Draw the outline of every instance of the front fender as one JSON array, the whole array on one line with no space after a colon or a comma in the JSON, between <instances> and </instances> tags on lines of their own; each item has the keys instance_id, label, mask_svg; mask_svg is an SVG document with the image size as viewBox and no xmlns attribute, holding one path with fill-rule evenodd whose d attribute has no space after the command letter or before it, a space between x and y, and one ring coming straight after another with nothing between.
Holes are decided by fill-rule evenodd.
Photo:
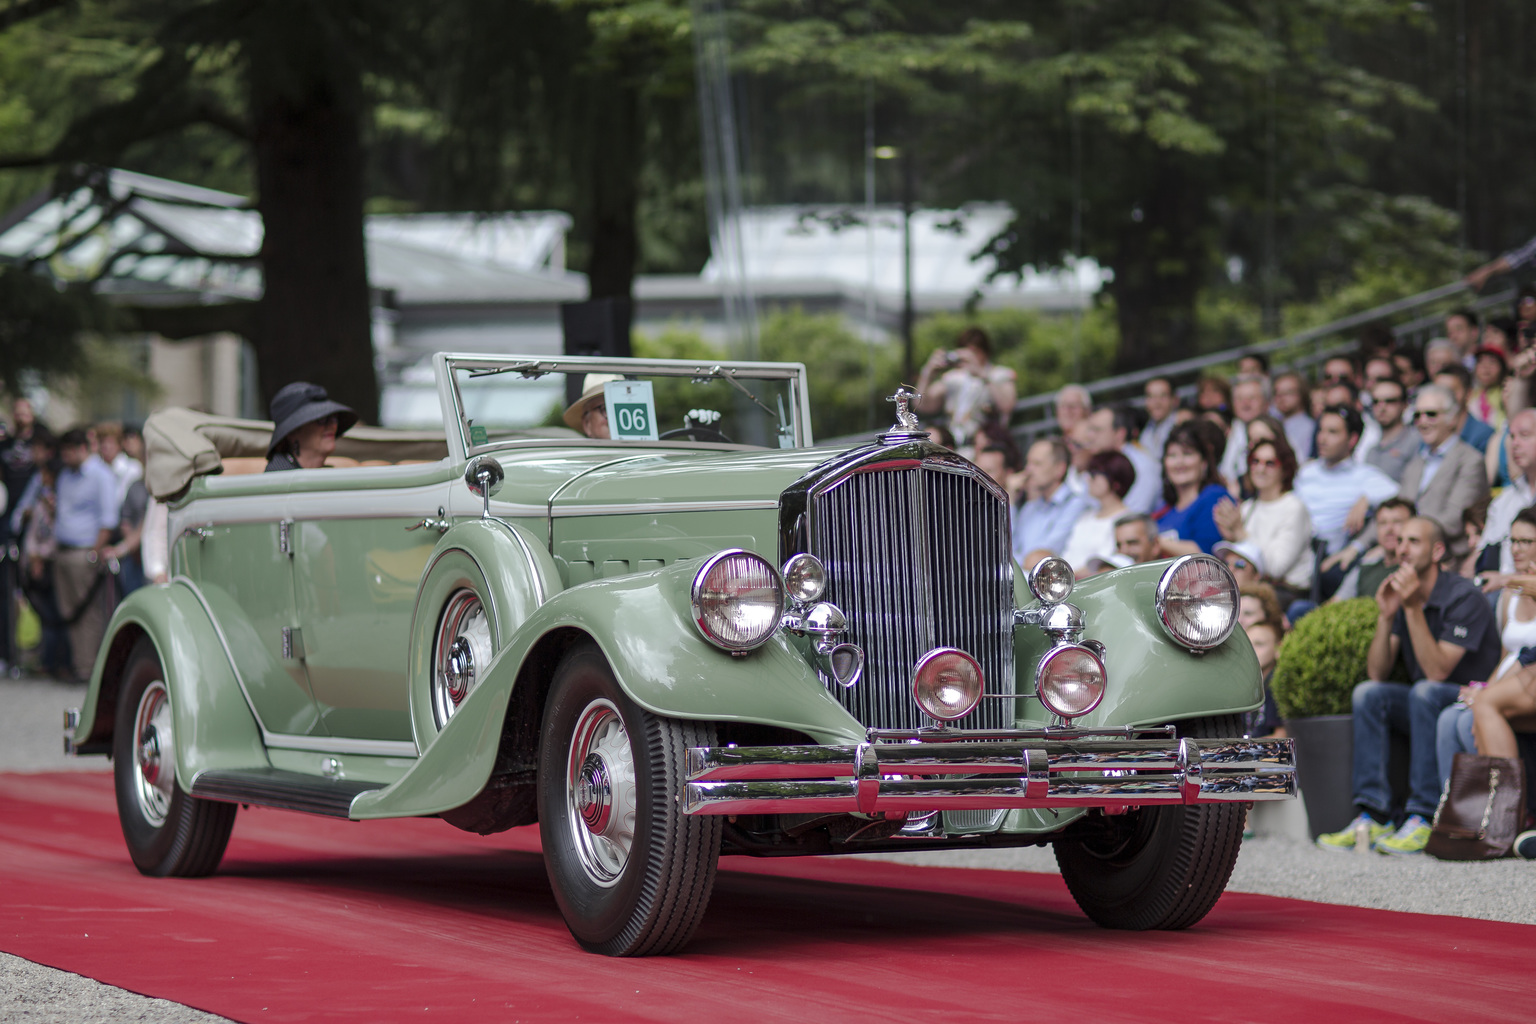
<instances>
[{"instance_id":1,"label":"front fender","mask_svg":"<svg viewBox=\"0 0 1536 1024\"><path fill-rule=\"evenodd\" d=\"M159 657L174 714L177 781L188 792L197 773L208 769L257 767L269 764L257 723L235 676L213 620L190 587L175 581L165 585L144 587L127 596L114 612L98 655L73 742L83 752L107 752L111 750L118 684L130 653L140 638L148 637Z\"/></svg>"},{"instance_id":2,"label":"front fender","mask_svg":"<svg viewBox=\"0 0 1536 1024\"><path fill-rule=\"evenodd\" d=\"M574 630L598 643L626 694L649 712L670 717L714 721L739 721L778 726L806 733L822 744L863 742L866 730L829 695L815 671L782 633L743 657L733 657L705 642L691 622L690 586L702 559L692 559L650 572L594 581L557 593L532 613L503 646L485 675L409 773L387 789L359 796L352 805L351 817L364 818L441 813L469 802L484 786L494 766L512 690L520 678L531 684L522 668L546 637Z\"/></svg>"},{"instance_id":3,"label":"front fender","mask_svg":"<svg viewBox=\"0 0 1536 1024\"><path fill-rule=\"evenodd\" d=\"M1087 726L1153 725L1188 719L1251 711L1263 702L1263 685L1257 659L1244 631L1238 626L1221 646L1203 653L1194 653L1174 642L1164 629L1154 608L1157 583L1171 562L1157 562L1127 567L1079 581L1069 600L1083 611L1086 624L1084 638L1099 640L1106 648L1107 691L1099 707L1073 724ZM1034 693L1036 661L1050 646L1050 640L1035 626L1020 628L1018 638L1020 692ZM1043 721L1044 711L1037 700L1023 701L1026 716Z\"/></svg>"}]
</instances>

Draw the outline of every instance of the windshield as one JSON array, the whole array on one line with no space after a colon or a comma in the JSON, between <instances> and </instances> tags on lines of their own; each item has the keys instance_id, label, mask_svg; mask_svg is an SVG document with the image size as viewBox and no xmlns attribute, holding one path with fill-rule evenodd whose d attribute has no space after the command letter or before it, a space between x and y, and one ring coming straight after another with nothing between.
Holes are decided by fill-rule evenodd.
<instances>
[{"instance_id":1,"label":"windshield","mask_svg":"<svg viewBox=\"0 0 1536 1024\"><path fill-rule=\"evenodd\" d=\"M445 361L467 453L506 441L535 437L604 440L620 443L664 442L789 448L810 445L808 418L800 405L804 398L803 368L795 364L516 357L497 358L446 356Z\"/></svg>"}]
</instances>

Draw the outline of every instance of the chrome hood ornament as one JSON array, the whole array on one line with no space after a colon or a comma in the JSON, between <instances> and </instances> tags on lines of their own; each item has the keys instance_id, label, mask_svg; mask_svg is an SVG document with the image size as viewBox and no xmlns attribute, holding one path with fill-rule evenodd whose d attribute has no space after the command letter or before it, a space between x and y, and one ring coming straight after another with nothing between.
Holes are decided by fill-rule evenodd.
<instances>
[{"instance_id":1,"label":"chrome hood ornament","mask_svg":"<svg viewBox=\"0 0 1536 1024\"><path fill-rule=\"evenodd\" d=\"M913 435L927 436L911 406L921 395L913 389L905 385L901 385L894 394L885 400L896 404L896 422L892 430L886 432L881 438L902 438Z\"/></svg>"}]
</instances>

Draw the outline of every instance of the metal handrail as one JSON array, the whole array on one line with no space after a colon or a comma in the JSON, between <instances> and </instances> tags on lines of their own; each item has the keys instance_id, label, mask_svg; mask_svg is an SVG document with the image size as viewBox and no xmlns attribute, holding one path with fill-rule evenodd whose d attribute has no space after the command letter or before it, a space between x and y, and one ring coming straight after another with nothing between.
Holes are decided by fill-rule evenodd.
<instances>
[{"instance_id":1,"label":"metal handrail","mask_svg":"<svg viewBox=\"0 0 1536 1024\"><path fill-rule=\"evenodd\" d=\"M1091 396L1139 386L1158 377L1183 377L1216 366L1234 362L1248 355L1267 354L1299 347L1384 318L1437 303L1464 293L1468 286L1460 280L1400 299L1280 338L1249 344L1105 378L1083 385ZM1020 398L1014 406L1014 416L1054 404L1055 392L1045 392ZM1297 366L1306 366L1352 349L1353 343L1341 343L1296 360ZM1516 293L1511 289L1468 303L1476 311L1512 301ZM1394 328L1394 336L1409 334L1435 322L1438 314L1419 318ZM1033 423L1028 426L1034 428L1042 424Z\"/></svg>"}]
</instances>

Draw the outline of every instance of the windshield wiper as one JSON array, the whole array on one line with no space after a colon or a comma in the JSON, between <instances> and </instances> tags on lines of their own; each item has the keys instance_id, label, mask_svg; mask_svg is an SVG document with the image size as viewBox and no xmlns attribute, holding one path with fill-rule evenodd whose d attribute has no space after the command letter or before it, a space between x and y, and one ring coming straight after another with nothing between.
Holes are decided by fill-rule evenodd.
<instances>
[{"instance_id":1,"label":"windshield wiper","mask_svg":"<svg viewBox=\"0 0 1536 1024\"><path fill-rule=\"evenodd\" d=\"M518 372L526 379L535 379L554 372L553 365L545 362L534 361L530 362L522 362L499 367L471 370L468 375L472 379L498 375L509 372Z\"/></svg>"},{"instance_id":2,"label":"windshield wiper","mask_svg":"<svg viewBox=\"0 0 1536 1024\"><path fill-rule=\"evenodd\" d=\"M773 417L778 426L780 434L786 433L787 427L783 418L748 389L735 377L735 372L717 364L707 370L700 368L693 378L695 383L703 383L711 379L721 379L730 384L766 413Z\"/></svg>"}]
</instances>

